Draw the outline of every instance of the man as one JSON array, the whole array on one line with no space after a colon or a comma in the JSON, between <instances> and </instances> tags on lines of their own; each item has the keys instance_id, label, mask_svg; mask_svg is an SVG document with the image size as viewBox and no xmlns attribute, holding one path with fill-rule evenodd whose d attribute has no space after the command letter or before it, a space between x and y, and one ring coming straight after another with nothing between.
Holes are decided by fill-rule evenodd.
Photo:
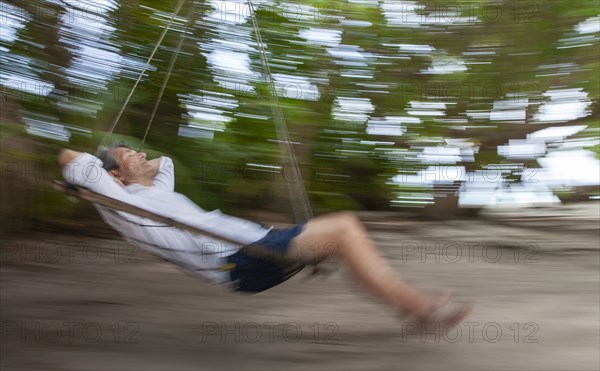
<instances>
[{"instance_id":1,"label":"man","mask_svg":"<svg viewBox=\"0 0 600 371\"><path fill-rule=\"evenodd\" d=\"M145 153L136 152L122 142L98 151L97 156L66 149L62 150L57 159L68 182L155 213L247 245L254 243L266 247L272 254L280 254L290 260L289 266L269 259L248 255L234 244L209 238L133 215L97 206L103 219L129 241L156 255L163 257L216 284L225 284L244 292L260 292L279 284L298 271L297 266L336 256L349 267L356 278L372 292L385 300L400 312L413 315L420 322L458 323L462 321L470 311L470 306L452 306L448 304L449 295L431 295L413 287L401 279L380 253L357 217L349 212L340 212L313 218L304 225L278 230L264 227L255 223L223 214L219 210L205 211L183 195L174 191L174 167L171 159L164 157L147 161ZM234 266L231 270L223 270L227 266Z\"/></svg>"}]
</instances>

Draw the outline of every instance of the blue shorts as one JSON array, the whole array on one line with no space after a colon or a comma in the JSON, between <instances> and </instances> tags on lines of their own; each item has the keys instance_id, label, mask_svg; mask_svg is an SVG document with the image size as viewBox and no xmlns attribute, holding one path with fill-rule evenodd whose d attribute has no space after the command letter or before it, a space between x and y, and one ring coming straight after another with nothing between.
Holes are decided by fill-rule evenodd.
<instances>
[{"instance_id":1,"label":"blue shorts","mask_svg":"<svg viewBox=\"0 0 600 371\"><path fill-rule=\"evenodd\" d=\"M238 291L249 292L261 292L271 288L285 281L301 270L304 266L294 262L286 263L278 262L268 256L272 254L276 258L282 258L286 256L291 240L301 233L304 225L297 225L288 229L273 229L262 239L254 243L265 248L263 258L261 249L261 256L250 255L242 250L239 251L234 254L227 257L227 263L234 264L234 268L230 272L231 279L234 289Z\"/></svg>"}]
</instances>

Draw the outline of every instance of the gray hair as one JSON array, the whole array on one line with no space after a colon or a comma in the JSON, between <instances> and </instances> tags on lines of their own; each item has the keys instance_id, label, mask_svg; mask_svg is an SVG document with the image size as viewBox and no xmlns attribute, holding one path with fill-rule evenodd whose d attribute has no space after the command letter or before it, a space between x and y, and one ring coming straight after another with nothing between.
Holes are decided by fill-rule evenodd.
<instances>
[{"instance_id":1,"label":"gray hair","mask_svg":"<svg viewBox=\"0 0 600 371\"><path fill-rule=\"evenodd\" d=\"M128 143L124 141L116 142L109 146L100 146L96 152L96 157L103 162L103 168L107 171L118 169L119 167L117 160L114 156L114 149L119 148L126 148L131 149Z\"/></svg>"}]
</instances>

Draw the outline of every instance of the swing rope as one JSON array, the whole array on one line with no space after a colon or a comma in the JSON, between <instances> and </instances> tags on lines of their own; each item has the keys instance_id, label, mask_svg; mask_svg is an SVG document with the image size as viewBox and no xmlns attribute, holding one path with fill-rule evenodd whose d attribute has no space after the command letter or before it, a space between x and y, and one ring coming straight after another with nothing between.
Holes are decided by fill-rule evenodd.
<instances>
[{"instance_id":1,"label":"swing rope","mask_svg":"<svg viewBox=\"0 0 600 371\"><path fill-rule=\"evenodd\" d=\"M280 150L282 158L296 170L297 174L296 181L287 180L287 185L295 223L304 223L313 217L313 213L304 182L289 136L285 119L278 97L274 80L271 71L259 26L251 0L247 0L248 5L260 58L264 76L268 86L272 112ZM311 276L332 274L337 268L329 267L326 268L321 266L322 260L309 263L313 266Z\"/></svg>"},{"instance_id":2,"label":"swing rope","mask_svg":"<svg viewBox=\"0 0 600 371\"><path fill-rule=\"evenodd\" d=\"M291 144L284 115L279 101L274 81L267 58L263 42L253 6L251 0L247 1L261 61L264 76L268 86L272 112L279 144L280 152L283 158L297 173L296 181L287 180L287 184L295 222L298 223L304 223L313 217L313 214L309 199L304 185L304 181Z\"/></svg>"},{"instance_id":3,"label":"swing rope","mask_svg":"<svg viewBox=\"0 0 600 371\"><path fill-rule=\"evenodd\" d=\"M163 95L173 70L174 66L179 55L188 30L193 23L195 8L195 4L193 1L187 16L188 21L185 28L183 32L180 36L176 49L176 51L172 57L166 74L164 79L157 99L153 109L138 151L139 153L142 149L159 106L162 100Z\"/></svg>"},{"instance_id":4,"label":"swing rope","mask_svg":"<svg viewBox=\"0 0 600 371\"><path fill-rule=\"evenodd\" d=\"M109 136L111 136L114 131L132 96L139 83L142 79L152 60L153 60L154 56L157 51L170 28L176 17L179 13L185 1L186 0L179 0L174 11L172 16L167 25L163 31L145 65L140 73L131 90L129 94L126 98L120 110L111 125L108 132L104 136L101 142L101 145L104 145Z\"/></svg>"}]
</instances>

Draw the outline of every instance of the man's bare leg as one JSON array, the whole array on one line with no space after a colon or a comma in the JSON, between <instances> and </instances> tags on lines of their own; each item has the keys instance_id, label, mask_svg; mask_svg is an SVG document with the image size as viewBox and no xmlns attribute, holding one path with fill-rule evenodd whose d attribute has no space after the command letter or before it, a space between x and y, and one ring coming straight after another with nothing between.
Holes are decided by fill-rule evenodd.
<instances>
[{"instance_id":1,"label":"man's bare leg","mask_svg":"<svg viewBox=\"0 0 600 371\"><path fill-rule=\"evenodd\" d=\"M382 257L379 251L369 236L364 226L354 214L349 212L340 212L311 219L306 225L303 231L292 242L289 253L291 258L300 259L307 263L318 261L331 256L339 256L351 269L357 279L373 292L403 312L415 314L421 320L428 320L431 313L444 305L448 299L448 295L433 296L413 287L401 279L386 259ZM443 320L451 322L461 322L468 313L467 307L450 313L445 314Z\"/></svg>"}]
</instances>

